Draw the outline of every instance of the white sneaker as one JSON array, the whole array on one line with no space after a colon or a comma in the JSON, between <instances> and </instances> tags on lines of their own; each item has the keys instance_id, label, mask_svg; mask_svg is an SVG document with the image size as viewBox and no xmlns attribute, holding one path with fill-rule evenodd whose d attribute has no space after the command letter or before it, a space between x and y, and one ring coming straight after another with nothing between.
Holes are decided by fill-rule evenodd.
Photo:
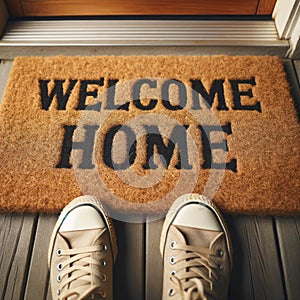
<instances>
[{"instance_id":1,"label":"white sneaker","mask_svg":"<svg viewBox=\"0 0 300 300\"><path fill-rule=\"evenodd\" d=\"M192 194L188 194L177 199L173 204L166 217L161 236L160 249L163 259L164 264L163 287L162 300L194 300L199 299L204 300L211 299L223 300L227 299L230 275L232 266L232 253L229 233L221 216L218 210L210 200L203 196Z\"/></svg>"},{"instance_id":2,"label":"white sneaker","mask_svg":"<svg viewBox=\"0 0 300 300\"><path fill-rule=\"evenodd\" d=\"M48 265L50 269L50 281L53 300L98 299L113 299L113 264L116 258L117 252L116 238L114 229L111 221L106 214L101 204L96 198L89 196L83 196L75 199L63 209L60 215L53 231L49 247L48 258Z\"/></svg>"}]
</instances>

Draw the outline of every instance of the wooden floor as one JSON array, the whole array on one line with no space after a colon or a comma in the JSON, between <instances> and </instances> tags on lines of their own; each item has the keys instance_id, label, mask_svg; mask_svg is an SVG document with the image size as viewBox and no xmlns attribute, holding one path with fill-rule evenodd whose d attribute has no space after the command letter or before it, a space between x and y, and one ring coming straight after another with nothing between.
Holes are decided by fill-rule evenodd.
<instances>
[{"instance_id":1,"label":"wooden floor","mask_svg":"<svg viewBox=\"0 0 300 300\"><path fill-rule=\"evenodd\" d=\"M300 217L259 217L253 216L227 215L226 217L232 237L234 250L234 265L230 289L230 299L239 300L255 299L260 300L268 299L273 300L295 300L300 299ZM0 299L40 300L51 299L49 288L49 277L46 260L49 238L57 216L41 214L32 215L28 214L0 214ZM162 264L158 248L159 239L163 220L143 224L134 224L115 222L118 238L119 254L115 268L115 299L130 300L159 300L161 292ZM286 60L285 64L294 97L300 103L299 81L297 79L297 71L300 78L300 61L293 62ZM2 61L0 67L0 99L3 91L11 66L11 61Z\"/></svg>"},{"instance_id":2,"label":"wooden floor","mask_svg":"<svg viewBox=\"0 0 300 300\"><path fill-rule=\"evenodd\" d=\"M109 0L91 0L87 1L65 0L46 1L42 0L18 0L20 1L5 0L9 12L11 16L19 17L26 16L89 16L105 16L110 15L115 16L138 15L142 16L149 15L236 15L271 15L275 4L276 0L229 0L225 1L221 0L179 0L175 1L161 0L142 0L138 1L138 6L136 0Z\"/></svg>"}]
</instances>

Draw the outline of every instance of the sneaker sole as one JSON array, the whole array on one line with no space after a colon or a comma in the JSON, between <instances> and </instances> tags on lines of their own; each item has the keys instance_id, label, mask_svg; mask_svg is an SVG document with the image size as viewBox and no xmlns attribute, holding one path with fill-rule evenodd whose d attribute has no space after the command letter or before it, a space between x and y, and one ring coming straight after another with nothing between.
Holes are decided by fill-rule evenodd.
<instances>
[{"instance_id":1,"label":"sneaker sole","mask_svg":"<svg viewBox=\"0 0 300 300\"><path fill-rule=\"evenodd\" d=\"M115 263L118 251L116 235L115 230L113 224L111 220L107 215L103 206L99 200L94 197L90 196L81 196L76 198L69 203L61 212L53 230L50 240L48 251L48 267L50 270L50 265L53 252L53 247L57 233L67 215L75 208L84 205L89 205L95 208L102 216L109 231L112 250L113 252L113 259Z\"/></svg>"},{"instance_id":2,"label":"sneaker sole","mask_svg":"<svg viewBox=\"0 0 300 300\"><path fill-rule=\"evenodd\" d=\"M166 241L167 234L169 229L179 210L184 206L191 203L194 203L206 206L210 208L213 211L217 218L225 234L226 242L228 247L229 253L230 265L232 270L233 256L232 245L228 229L224 220L219 210L213 202L206 197L202 195L194 194L188 194L182 196L175 200L168 212L165 219L162 230L160 242L160 252L162 257L163 257Z\"/></svg>"}]
</instances>

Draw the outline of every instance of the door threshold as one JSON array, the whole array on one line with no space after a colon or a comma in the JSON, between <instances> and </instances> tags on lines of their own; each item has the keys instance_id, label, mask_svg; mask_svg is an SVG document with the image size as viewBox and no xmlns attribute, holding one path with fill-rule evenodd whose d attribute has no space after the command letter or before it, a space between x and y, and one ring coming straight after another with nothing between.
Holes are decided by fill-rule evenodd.
<instances>
[{"instance_id":1,"label":"door threshold","mask_svg":"<svg viewBox=\"0 0 300 300\"><path fill-rule=\"evenodd\" d=\"M162 50L167 48L176 49L175 54L187 54L191 55L216 54L227 54L231 55L248 53L258 55L278 55L284 57L289 49L289 44L287 40L279 39L273 20L30 20L24 21L17 20L9 22L0 42L1 58L10 59L6 56L25 55L44 55L69 54L71 49L80 47L80 55L107 54L122 54L129 55L131 51L119 50L133 47L140 49L137 54L165 54ZM44 50L40 52L36 47ZM115 50L111 53L112 47Z\"/></svg>"}]
</instances>

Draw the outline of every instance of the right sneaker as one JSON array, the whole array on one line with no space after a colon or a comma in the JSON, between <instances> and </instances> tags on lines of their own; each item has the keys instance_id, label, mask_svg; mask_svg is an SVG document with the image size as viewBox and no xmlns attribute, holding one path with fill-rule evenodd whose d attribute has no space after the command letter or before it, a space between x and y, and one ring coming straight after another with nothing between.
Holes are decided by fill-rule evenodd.
<instances>
[{"instance_id":1,"label":"right sneaker","mask_svg":"<svg viewBox=\"0 0 300 300\"><path fill-rule=\"evenodd\" d=\"M113 300L113 264L116 258L117 252L116 238L112 222L108 217L101 204L96 198L89 196L83 196L75 199L63 209L58 219L52 234L48 254L48 265L50 269L50 282L53 300L106 299Z\"/></svg>"},{"instance_id":2,"label":"right sneaker","mask_svg":"<svg viewBox=\"0 0 300 300\"><path fill-rule=\"evenodd\" d=\"M195 194L187 194L177 199L173 204L166 217L161 236L160 249L163 259L164 267L162 300L225 300L228 296L229 283L232 264L232 251L229 233L222 218L220 213L212 201L203 196Z\"/></svg>"}]
</instances>

